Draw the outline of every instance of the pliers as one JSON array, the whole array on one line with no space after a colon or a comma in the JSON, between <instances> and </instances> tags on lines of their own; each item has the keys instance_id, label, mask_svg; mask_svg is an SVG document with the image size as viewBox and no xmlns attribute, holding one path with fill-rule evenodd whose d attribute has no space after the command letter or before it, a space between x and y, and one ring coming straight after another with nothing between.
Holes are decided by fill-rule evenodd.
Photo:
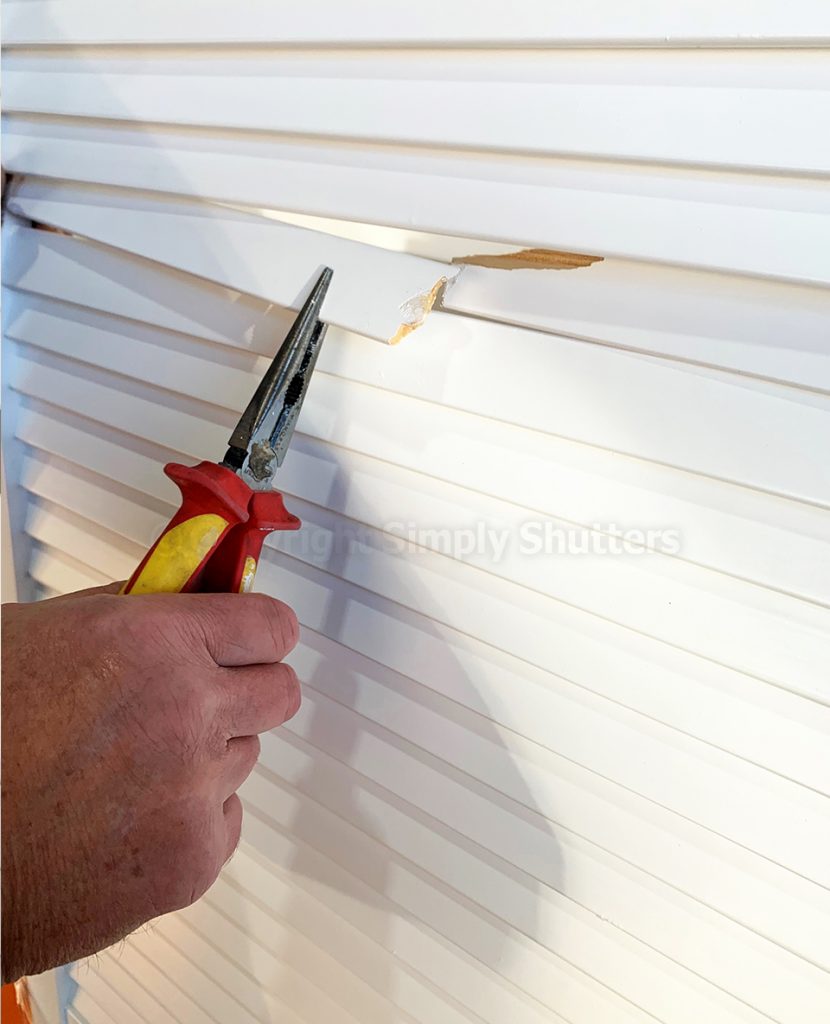
<instances>
[{"instance_id":1,"label":"pliers","mask_svg":"<svg viewBox=\"0 0 830 1024\"><path fill-rule=\"evenodd\" d=\"M229 447L221 463L204 461L193 467L170 463L164 467L165 474L179 486L183 503L122 589L123 594L174 592L247 592L252 588L264 539L273 530L298 530L302 522L285 509L282 495L270 488L275 473L284 460L328 326L320 320L321 307L334 272L325 267L229 439Z\"/></svg>"}]
</instances>

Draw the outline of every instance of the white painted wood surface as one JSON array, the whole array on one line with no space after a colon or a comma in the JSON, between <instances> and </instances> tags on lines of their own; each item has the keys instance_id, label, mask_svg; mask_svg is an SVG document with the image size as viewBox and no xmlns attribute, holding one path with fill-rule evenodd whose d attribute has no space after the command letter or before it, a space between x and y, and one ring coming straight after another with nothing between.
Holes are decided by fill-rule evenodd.
<instances>
[{"instance_id":1,"label":"white painted wood surface","mask_svg":"<svg viewBox=\"0 0 830 1024\"><path fill-rule=\"evenodd\" d=\"M14 541L27 555L29 588L44 597L127 576L177 500L160 467L167 459L213 458L291 318L289 310L321 262L336 265L329 335L280 484L305 529L269 543L259 585L296 606L304 635L293 660L307 687L302 714L264 741L261 765L247 785L243 847L206 899L77 970L72 1023L505 1024L700 1024L819 1024L830 1013L830 697L828 264L827 135L816 130L828 101L826 4L543 4L420 6L405 19L393 4L328 4L309 12L250 2L103 8L83 0L6 3L6 167L28 178L14 190L13 212L75 233L58 234L6 219L5 331L15 479L26 505ZM496 244L496 252L533 245L606 257L582 270L506 272L448 263ZM401 346L386 347L408 299L455 275L439 306ZM526 524L546 524L584 553L529 556L516 545ZM403 545L407 528L504 531L506 548L455 546L435 532ZM624 555L585 553L632 528L643 532ZM674 548L646 530L676 531Z\"/></svg>"},{"instance_id":2,"label":"white painted wood surface","mask_svg":"<svg viewBox=\"0 0 830 1024\"><path fill-rule=\"evenodd\" d=\"M830 245L828 192L809 180L715 171L704 174L656 165L619 166L609 161L546 160L501 154L496 159L480 153L473 162L462 153L351 143L346 147L262 134L224 136L215 132L138 130L83 121L63 123L8 116L4 123L4 162L20 173L171 192L181 191L207 198L509 242L515 246L537 246L825 284L830 280L825 253Z\"/></svg>"},{"instance_id":3,"label":"white painted wood surface","mask_svg":"<svg viewBox=\"0 0 830 1024\"><path fill-rule=\"evenodd\" d=\"M338 289L323 307L327 321L354 330L365 336L393 343L422 323L442 285L454 278L461 269L403 254L392 256L386 251L237 211L120 191L46 185L24 181L13 188L9 201L10 210L26 219L98 240L135 254L162 258L165 265L225 284L291 308L299 308L314 277L327 265L337 273ZM306 271L314 266L311 279Z\"/></svg>"},{"instance_id":4,"label":"white painted wood surface","mask_svg":"<svg viewBox=\"0 0 830 1024\"><path fill-rule=\"evenodd\" d=\"M819 125L830 120L826 75L816 67L817 88L794 82L789 88L700 86L669 82L670 88L655 91L649 83L560 81L570 69L556 69L553 83L534 74L528 81L514 80L537 62L524 60L491 82L487 58L479 58L477 80L428 80L429 67L407 61L379 70L379 79L352 76L335 65L288 75L281 74L283 62L248 59L200 75L191 62L156 60L146 67L87 61L64 71L40 56L33 65L12 55L5 64L6 110L17 113L98 118L325 136L335 139L387 140L394 144L489 149L497 126L498 148L511 152L574 157L608 156L614 159L751 168L782 173L826 173L830 167L830 141L825 132L804 130L807 124Z\"/></svg>"},{"instance_id":5,"label":"white painted wood surface","mask_svg":"<svg viewBox=\"0 0 830 1024\"><path fill-rule=\"evenodd\" d=\"M363 0L349 5L323 0L312 10L287 11L267 0L241 0L231 8L222 0L185 0L174 5L154 0L120 10L100 7L92 0L9 0L3 13L6 44L115 43L188 43L269 42L314 45L352 44L546 46L582 44L608 45L643 44L660 46L714 44L786 46L801 43L813 45L830 40L830 18L822 0L793 0L784 10L776 0L733 0L728 5L711 0L669 7L658 0L640 0L636 6L622 10L614 0L587 0L579 5L552 5L543 0L518 0L508 9L493 0L458 0L449 7L438 0L425 0L403 17L384 0Z\"/></svg>"}]
</instances>

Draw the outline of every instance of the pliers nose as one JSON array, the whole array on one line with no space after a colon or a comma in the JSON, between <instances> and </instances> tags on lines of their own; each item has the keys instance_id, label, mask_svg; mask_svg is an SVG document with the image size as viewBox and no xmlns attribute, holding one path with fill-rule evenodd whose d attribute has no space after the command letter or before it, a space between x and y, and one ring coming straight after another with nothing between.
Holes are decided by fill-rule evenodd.
<instances>
[{"instance_id":1,"label":"pliers nose","mask_svg":"<svg viewBox=\"0 0 830 1024\"><path fill-rule=\"evenodd\" d=\"M326 330L326 325L319 320L319 314L333 275L331 268L324 268L229 439L229 448L221 464L246 477L247 482L256 489L266 488L285 457Z\"/></svg>"}]
</instances>

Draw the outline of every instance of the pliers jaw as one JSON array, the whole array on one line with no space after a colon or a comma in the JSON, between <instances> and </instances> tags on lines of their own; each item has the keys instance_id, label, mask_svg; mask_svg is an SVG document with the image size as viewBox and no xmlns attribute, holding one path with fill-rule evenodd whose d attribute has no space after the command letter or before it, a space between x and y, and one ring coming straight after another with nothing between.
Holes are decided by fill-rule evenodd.
<instances>
[{"instance_id":1,"label":"pliers jaw","mask_svg":"<svg viewBox=\"0 0 830 1024\"><path fill-rule=\"evenodd\" d=\"M333 274L331 268L324 268L275 357L229 439L229 448L221 464L238 473L253 490L267 490L286 455L327 328L318 317Z\"/></svg>"}]
</instances>

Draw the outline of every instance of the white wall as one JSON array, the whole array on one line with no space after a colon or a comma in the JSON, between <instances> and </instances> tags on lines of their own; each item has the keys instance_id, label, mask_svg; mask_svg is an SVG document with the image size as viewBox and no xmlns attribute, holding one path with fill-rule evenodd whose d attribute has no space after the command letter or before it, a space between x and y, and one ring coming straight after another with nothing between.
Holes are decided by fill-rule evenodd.
<instances>
[{"instance_id":1,"label":"white wall","mask_svg":"<svg viewBox=\"0 0 830 1024\"><path fill-rule=\"evenodd\" d=\"M530 2L402 17L396 6L320 5L274 20L270 4L143 5L116 18L85 0L6 4L6 167L27 177L10 204L15 214L76 232L73 238L7 221L6 321L16 486L27 504L15 539L39 595L126 577L171 511L176 495L159 468L167 459L213 458L287 324L293 296L286 222L299 223L305 252L330 254L350 288L332 296L330 331L280 485L305 529L269 546L259 585L297 607L304 635L293 661L307 686L303 712L264 742L262 763L244 790L247 812L243 846L207 899L78 969L74 1012L81 1024L156 1022L517 1022L821 1022L830 1010L828 618L828 163L828 16L824 4L698 4L684 12L597 3L553 10ZM424 325L393 349L380 344L412 281L453 274L452 257L531 246L605 257L568 272L464 268ZM529 557L515 545L527 521L570 532L578 548L606 543L611 528L676 531L680 549ZM488 547L443 553L429 541L402 551L395 522L430 527L500 529L514 542L500 559ZM206 207L206 199L273 211L277 221Z\"/></svg>"}]
</instances>

